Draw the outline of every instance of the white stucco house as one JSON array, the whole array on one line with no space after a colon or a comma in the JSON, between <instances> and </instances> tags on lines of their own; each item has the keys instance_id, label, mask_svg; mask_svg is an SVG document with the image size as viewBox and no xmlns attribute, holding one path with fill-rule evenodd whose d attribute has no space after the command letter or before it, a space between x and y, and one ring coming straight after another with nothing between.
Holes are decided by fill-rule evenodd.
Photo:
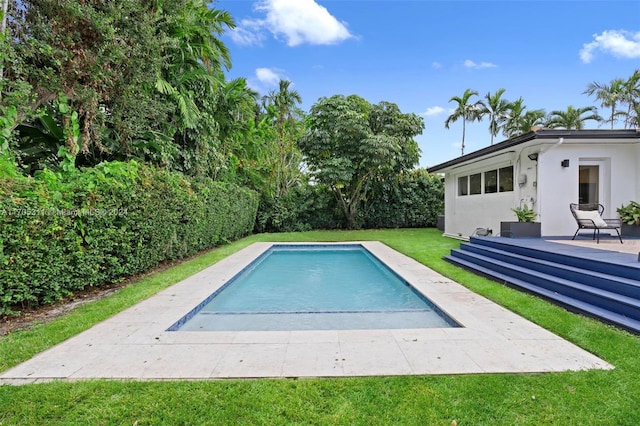
<instances>
[{"instance_id":1,"label":"white stucco house","mask_svg":"<svg viewBox=\"0 0 640 426\"><path fill-rule=\"evenodd\" d=\"M428 168L429 173L444 173L445 189L445 222L444 234L451 237L466 238L474 233L477 228L491 228L494 235L500 231L500 221L513 221L517 219L511 209L526 204L537 212L543 237L554 236L572 236L577 228L569 208L569 203L599 203L605 206L604 218L618 218L616 209L632 200L640 201L640 130L574 130L538 129Z\"/></svg>"}]
</instances>

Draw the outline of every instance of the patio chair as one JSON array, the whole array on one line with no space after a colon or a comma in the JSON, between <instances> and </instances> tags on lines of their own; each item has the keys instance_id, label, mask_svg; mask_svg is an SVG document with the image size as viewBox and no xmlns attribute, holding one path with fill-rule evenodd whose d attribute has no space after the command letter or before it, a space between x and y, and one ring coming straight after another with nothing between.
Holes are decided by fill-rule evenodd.
<instances>
[{"instance_id":1,"label":"patio chair","mask_svg":"<svg viewBox=\"0 0 640 426\"><path fill-rule=\"evenodd\" d=\"M593 230L593 239L599 243L599 238L600 230L615 230L619 238L621 243L623 243L620 232L622 221L619 219L603 219L602 214L604 210L604 206L601 204L582 204L570 203L570 209L572 214L577 223L578 227L572 239L573 241L580 230L585 229Z\"/></svg>"}]
</instances>

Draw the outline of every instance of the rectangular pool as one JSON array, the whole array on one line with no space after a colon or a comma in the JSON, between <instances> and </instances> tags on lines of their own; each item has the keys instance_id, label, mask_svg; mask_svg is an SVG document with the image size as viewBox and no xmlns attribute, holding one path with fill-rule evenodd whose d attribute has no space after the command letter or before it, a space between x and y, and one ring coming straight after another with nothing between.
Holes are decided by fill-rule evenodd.
<instances>
[{"instance_id":1,"label":"rectangular pool","mask_svg":"<svg viewBox=\"0 0 640 426\"><path fill-rule=\"evenodd\" d=\"M271 247L182 318L170 327L168 331L239 331L357 329L389 329L458 327L457 323L359 244L337 245L287 245L279 244Z\"/></svg>"}]
</instances>

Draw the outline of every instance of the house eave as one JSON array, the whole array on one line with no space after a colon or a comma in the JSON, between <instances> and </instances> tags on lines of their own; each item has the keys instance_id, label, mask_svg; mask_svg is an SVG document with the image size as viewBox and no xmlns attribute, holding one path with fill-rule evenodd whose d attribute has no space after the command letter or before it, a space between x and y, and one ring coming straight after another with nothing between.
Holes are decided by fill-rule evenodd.
<instances>
[{"instance_id":1,"label":"house eave","mask_svg":"<svg viewBox=\"0 0 640 426\"><path fill-rule=\"evenodd\" d=\"M539 129L518 136L459 157L455 159L433 166L427 168L428 173L436 173L448 169L448 168L470 162L513 147L534 140L550 140L562 138L570 140L573 139L579 139L586 140L591 139L614 140L631 140L636 142L640 142L640 129L610 130L596 129L586 130Z\"/></svg>"}]
</instances>

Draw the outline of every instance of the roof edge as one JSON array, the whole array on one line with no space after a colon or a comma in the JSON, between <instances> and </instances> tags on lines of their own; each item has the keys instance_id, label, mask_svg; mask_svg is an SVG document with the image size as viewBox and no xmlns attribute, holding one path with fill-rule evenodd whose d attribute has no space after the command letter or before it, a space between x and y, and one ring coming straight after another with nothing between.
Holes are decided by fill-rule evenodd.
<instances>
[{"instance_id":1,"label":"roof edge","mask_svg":"<svg viewBox=\"0 0 640 426\"><path fill-rule=\"evenodd\" d=\"M426 168L429 173L434 173L452 166L459 164L497 152L536 139L552 139L556 138L579 139L619 139L640 138L640 129L629 129L607 130L600 129L580 130L544 129L540 129L525 133L515 137L481 149L437 165Z\"/></svg>"}]
</instances>

